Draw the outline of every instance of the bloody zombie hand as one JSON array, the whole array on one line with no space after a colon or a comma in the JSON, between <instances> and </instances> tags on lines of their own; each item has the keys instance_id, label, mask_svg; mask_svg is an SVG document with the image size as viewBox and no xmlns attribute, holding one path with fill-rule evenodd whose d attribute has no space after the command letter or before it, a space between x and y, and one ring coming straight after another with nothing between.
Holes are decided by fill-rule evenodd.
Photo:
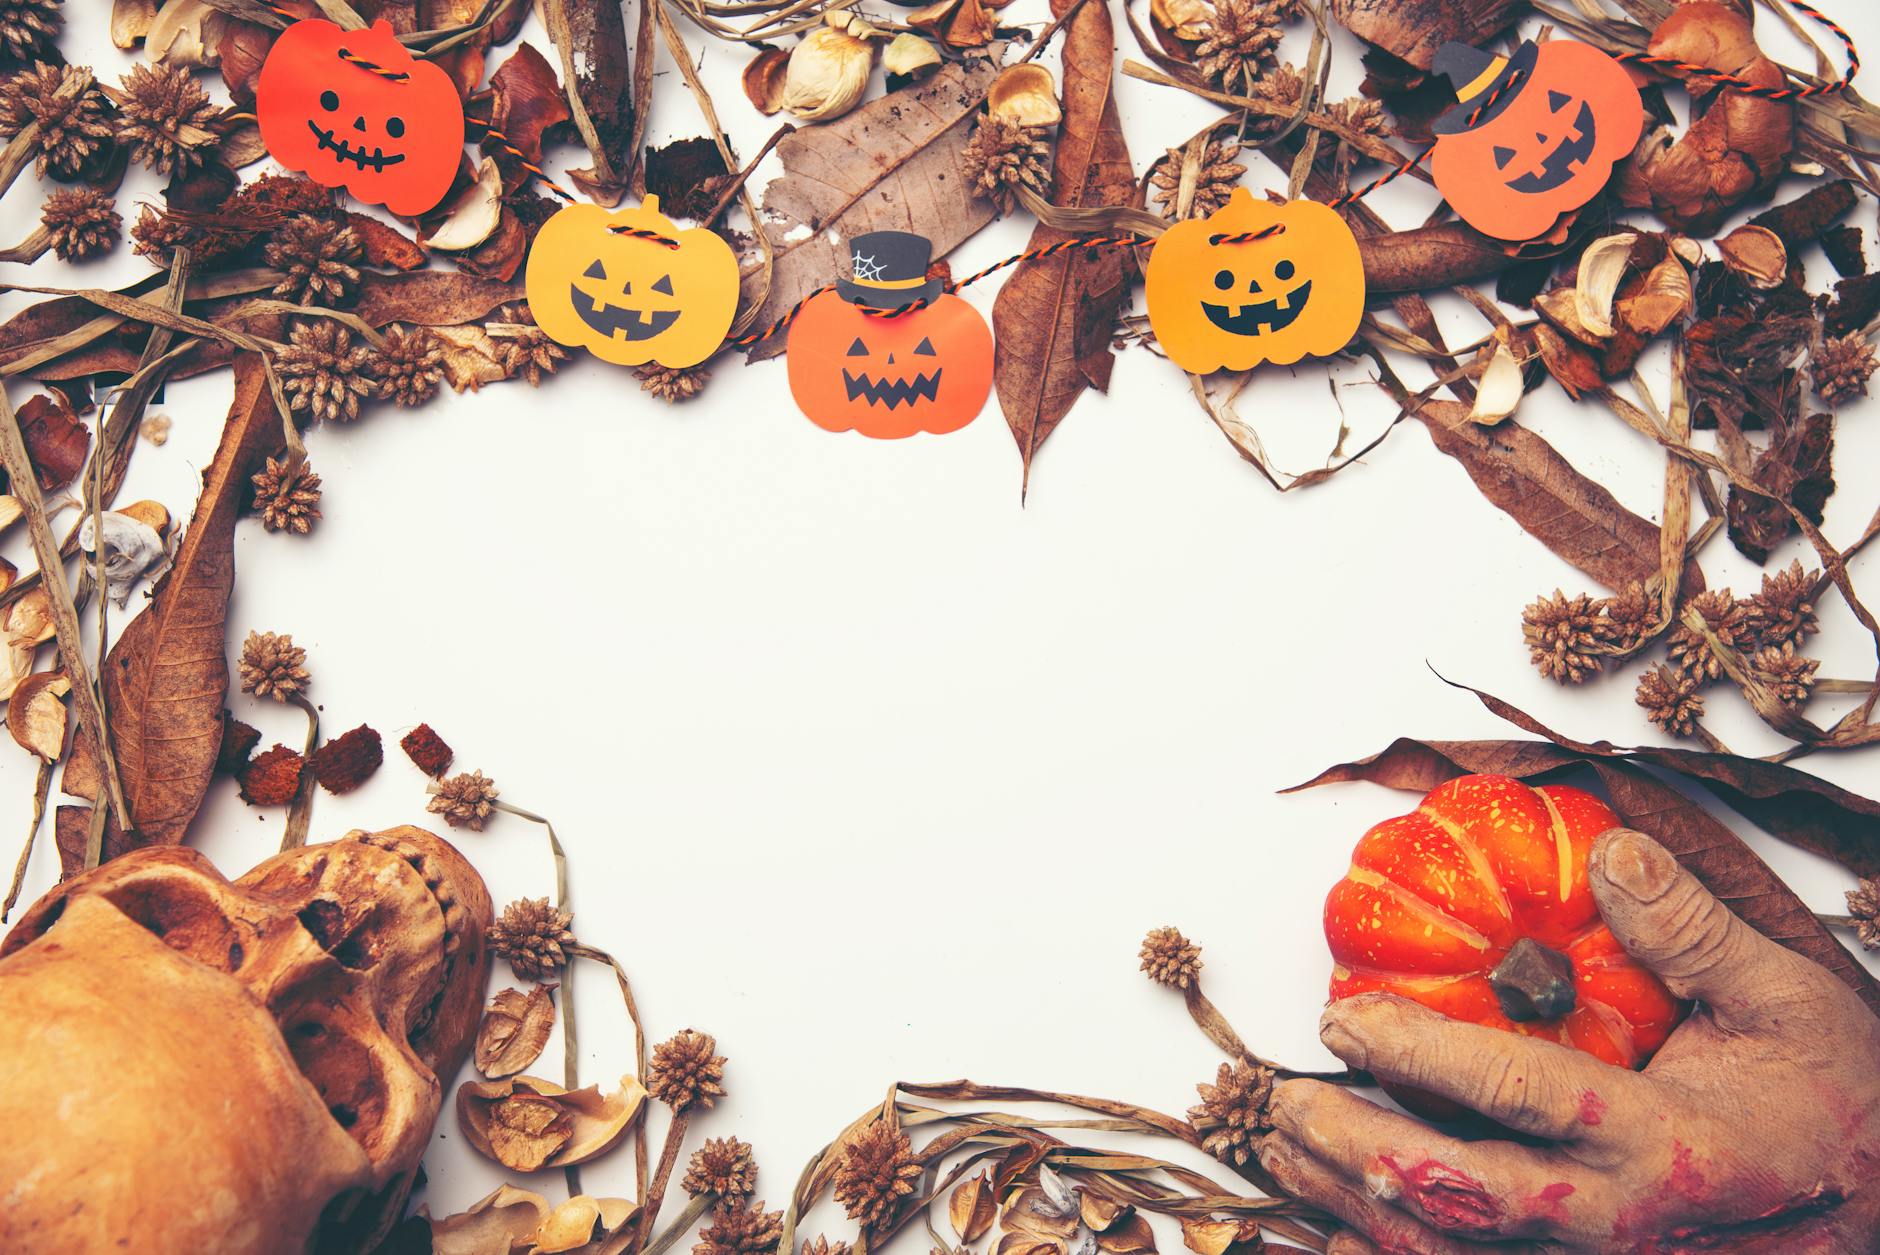
<instances>
[{"instance_id":1,"label":"bloody zombie hand","mask_svg":"<svg viewBox=\"0 0 1880 1255\"><path fill-rule=\"evenodd\" d=\"M1595 845L1588 876L1601 913L1626 950L1697 1007L1641 1073L1618 1068L1554 1043L1452 1020L1401 998L1370 993L1333 1004L1320 1022L1323 1042L1353 1067L1454 1100L1535 1141L1459 1140L1332 1085L1290 1080L1274 1090L1261 1162L1282 1186L1352 1225L1331 1248L1342 1255L1377 1250L1425 1255L1483 1250L1698 1252L1702 1251L1869 1252L1880 1248L1880 1021L1830 972L1757 933L1716 900L1657 843L1637 833L1615 829Z\"/></svg>"}]
</instances>

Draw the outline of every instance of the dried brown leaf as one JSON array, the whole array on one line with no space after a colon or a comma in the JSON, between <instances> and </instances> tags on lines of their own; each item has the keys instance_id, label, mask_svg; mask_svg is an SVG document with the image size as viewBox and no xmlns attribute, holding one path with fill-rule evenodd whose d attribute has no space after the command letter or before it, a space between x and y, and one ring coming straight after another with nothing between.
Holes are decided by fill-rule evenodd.
<instances>
[{"instance_id":1,"label":"dried brown leaf","mask_svg":"<svg viewBox=\"0 0 1880 1255\"><path fill-rule=\"evenodd\" d=\"M510 145L519 150L530 164L541 165L544 131L569 123L572 116L554 70L540 52L525 42L492 74L489 85L492 92L491 119ZM506 150L497 149L498 165L504 165L504 185L512 191L533 177Z\"/></svg>"},{"instance_id":2,"label":"dried brown leaf","mask_svg":"<svg viewBox=\"0 0 1880 1255\"><path fill-rule=\"evenodd\" d=\"M556 1014L550 986L536 985L528 994L513 988L499 991L484 1014L475 1043L474 1060L479 1071L494 1080L520 1073L539 1057L554 1027Z\"/></svg>"},{"instance_id":3,"label":"dried brown leaf","mask_svg":"<svg viewBox=\"0 0 1880 1255\"><path fill-rule=\"evenodd\" d=\"M542 1195L505 1184L459 1213L439 1219L429 1219L433 1255L506 1255L520 1247L550 1213L550 1205Z\"/></svg>"},{"instance_id":4,"label":"dried brown leaf","mask_svg":"<svg viewBox=\"0 0 1880 1255\"><path fill-rule=\"evenodd\" d=\"M226 689L225 624L234 577L233 528L250 488L250 475L263 454L279 448L281 425L258 356L243 353L235 361L235 395L217 451L205 473L201 494L170 571L158 582L147 608L129 622L110 651L103 677L111 739L139 844L180 843L208 788L220 748ZM88 736L76 742L62 781L67 794L95 800L100 780L94 747Z\"/></svg>"},{"instance_id":5,"label":"dried brown leaf","mask_svg":"<svg viewBox=\"0 0 1880 1255\"><path fill-rule=\"evenodd\" d=\"M762 115L772 116L781 110L784 84L790 57L789 50L765 46L746 65L742 73L741 82L748 100Z\"/></svg>"},{"instance_id":6,"label":"dried brown leaf","mask_svg":"<svg viewBox=\"0 0 1880 1255\"><path fill-rule=\"evenodd\" d=\"M423 270L401 275L366 275L362 280L360 294L353 312L375 329L394 322L419 324L436 328L454 326L482 319L501 306L526 299L521 283L502 282L441 270Z\"/></svg>"},{"instance_id":7,"label":"dried brown leaf","mask_svg":"<svg viewBox=\"0 0 1880 1255\"><path fill-rule=\"evenodd\" d=\"M84 467L90 444L90 434L63 393L53 391L33 396L18 408L17 416L30 459L42 490L50 491L70 483Z\"/></svg>"},{"instance_id":8,"label":"dried brown leaf","mask_svg":"<svg viewBox=\"0 0 1880 1255\"><path fill-rule=\"evenodd\" d=\"M1482 494L1563 559L1610 589L1650 578L1660 566L1660 535L1657 527L1624 507L1609 491L1580 473L1540 436L1517 424L1506 424L1489 432L1469 421L1467 408L1458 402L1431 401L1417 412L1438 448L1462 464ZM1693 564L1687 571L1687 592L1702 591L1702 578Z\"/></svg>"},{"instance_id":9,"label":"dried brown leaf","mask_svg":"<svg viewBox=\"0 0 1880 1255\"><path fill-rule=\"evenodd\" d=\"M1026 486L1035 455L1087 387L1106 391L1113 362L1111 338L1116 316L1129 297L1130 263L1121 252L1107 251L1092 258L1076 250L1017 266L993 305L995 391L1018 446ZM1063 34L1063 114L1054 155L1051 203L1066 210L1129 206L1137 201L1137 185L1113 96L1114 28L1106 6L1083 3L1067 21ZM1038 224L1027 246L1037 247L1069 238L1069 233ZM1052 15L1061 19L1077 0L1052 0Z\"/></svg>"},{"instance_id":10,"label":"dried brown leaf","mask_svg":"<svg viewBox=\"0 0 1880 1255\"><path fill-rule=\"evenodd\" d=\"M1152 1255L1157 1249L1153 1232L1146 1218L1140 1214L1132 1214L1097 1234L1097 1244L1100 1249L1113 1255Z\"/></svg>"},{"instance_id":11,"label":"dried brown leaf","mask_svg":"<svg viewBox=\"0 0 1880 1255\"><path fill-rule=\"evenodd\" d=\"M753 325L766 326L812 291L847 275L848 239L876 229L894 229L926 235L939 259L994 218L992 203L973 196L959 169L977 102L997 71L994 60L976 59L947 66L923 83L868 102L832 122L795 130L776 145L785 172L766 187L762 199L776 256L768 294ZM751 348L752 361L782 353L785 337L775 336Z\"/></svg>"},{"instance_id":12,"label":"dried brown leaf","mask_svg":"<svg viewBox=\"0 0 1880 1255\"><path fill-rule=\"evenodd\" d=\"M649 88L653 43L644 37L630 57L623 17L624 6L545 0L541 11L559 55L563 78L569 86L570 118L590 154L591 166L567 171L578 188L605 205L619 202L635 159L635 148L644 125L644 97L636 102L636 81L643 80ZM643 21L641 36L651 31Z\"/></svg>"},{"instance_id":13,"label":"dried brown leaf","mask_svg":"<svg viewBox=\"0 0 1880 1255\"><path fill-rule=\"evenodd\" d=\"M1456 41L1475 46L1484 45L1511 25L1526 7L1517 0L1331 0L1331 16L1355 35L1422 70L1430 70L1436 52L1445 42Z\"/></svg>"}]
</instances>

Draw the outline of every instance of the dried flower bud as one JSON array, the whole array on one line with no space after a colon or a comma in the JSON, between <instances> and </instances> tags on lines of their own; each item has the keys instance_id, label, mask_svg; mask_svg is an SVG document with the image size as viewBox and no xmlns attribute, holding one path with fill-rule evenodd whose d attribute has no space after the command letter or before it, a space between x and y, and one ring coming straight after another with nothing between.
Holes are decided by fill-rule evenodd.
<instances>
[{"instance_id":1,"label":"dried flower bud","mask_svg":"<svg viewBox=\"0 0 1880 1255\"><path fill-rule=\"evenodd\" d=\"M780 105L806 123L840 117L859 103L864 95L872 67L874 52L871 42L827 24L811 32L790 54Z\"/></svg>"},{"instance_id":2,"label":"dried flower bud","mask_svg":"<svg viewBox=\"0 0 1880 1255\"><path fill-rule=\"evenodd\" d=\"M241 690L255 696L284 702L302 693L311 679L305 666L306 652L294 644L291 635L251 631L244 642L238 665Z\"/></svg>"},{"instance_id":3,"label":"dried flower bud","mask_svg":"<svg viewBox=\"0 0 1880 1255\"><path fill-rule=\"evenodd\" d=\"M1191 942L1178 930L1172 927L1154 929L1145 937L1140 952L1141 970L1157 983L1184 990L1196 984L1202 967L1201 948Z\"/></svg>"}]
</instances>

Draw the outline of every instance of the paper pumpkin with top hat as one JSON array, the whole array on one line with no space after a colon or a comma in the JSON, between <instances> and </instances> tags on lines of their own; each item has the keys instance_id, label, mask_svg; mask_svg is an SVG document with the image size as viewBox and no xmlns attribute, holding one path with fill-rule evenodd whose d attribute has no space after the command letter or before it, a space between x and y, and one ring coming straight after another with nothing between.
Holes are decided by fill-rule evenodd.
<instances>
[{"instance_id":1,"label":"paper pumpkin with top hat","mask_svg":"<svg viewBox=\"0 0 1880 1255\"><path fill-rule=\"evenodd\" d=\"M851 241L851 276L810 300L791 326L785 359L793 399L811 421L828 431L853 431L878 439L897 439L924 432L942 434L963 428L979 414L992 388L993 335L979 311L927 274L932 246L925 236L892 230L862 234Z\"/></svg>"},{"instance_id":2,"label":"paper pumpkin with top hat","mask_svg":"<svg viewBox=\"0 0 1880 1255\"><path fill-rule=\"evenodd\" d=\"M1502 57L1459 43L1446 44L1435 56L1433 72L1448 76L1459 102L1435 120L1431 172L1437 188L1462 219L1483 233L1506 240L1528 240L1547 232L1561 216L1585 205L1606 186L1615 164L1631 155L1643 127L1643 106L1627 69L1600 50L1577 40L1525 41L1512 56Z\"/></svg>"},{"instance_id":3,"label":"paper pumpkin with top hat","mask_svg":"<svg viewBox=\"0 0 1880 1255\"><path fill-rule=\"evenodd\" d=\"M1179 222L1158 238L1144 273L1148 316L1159 347L1182 369L1199 374L1225 369L1247 370L1267 361L1290 365L1309 355L1327 356L1343 349L1360 328L1365 300L1365 276L1356 238L1338 213L1320 202L1300 200L1278 205L1254 198L1245 188L1236 188L1223 208L1206 218Z\"/></svg>"},{"instance_id":4,"label":"paper pumpkin with top hat","mask_svg":"<svg viewBox=\"0 0 1880 1255\"><path fill-rule=\"evenodd\" d=\"M348 30L320 18L291 23L273 42L257 78L255 111L258 128L270 155L285 168L302 173L324 187L342 188L364 203L381 204L396 215L415 216L435 207L449 190L462 158L465 122L461 98L450 75L433 62L414 58L383 19L366 29Z\"/></svg>"}]
</instances>

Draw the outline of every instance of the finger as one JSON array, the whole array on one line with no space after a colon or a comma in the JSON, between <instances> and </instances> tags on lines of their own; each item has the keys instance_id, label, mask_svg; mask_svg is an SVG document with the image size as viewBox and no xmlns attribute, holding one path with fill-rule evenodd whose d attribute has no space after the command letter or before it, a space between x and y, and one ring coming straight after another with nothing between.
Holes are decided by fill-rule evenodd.
<instances>
[{"instance_id":1,"label":"finger","mask_svg":"<svg viewBox=\"0 0 1880 1255\"><path fill-rule=\"evenodd\" d=\"M1465 1142L1379 1106L1343 1088L1309 1080L1291 1080L1274 1087L1267 1112L1275 1128L1346 1179L1359 1182L1368 1194L1406 1209L1440 1230L1468 1236L1557 1236L1569 1222L1567 1208L1575 1194L1583 1194L1579 1170L1542 1151L1505 1141Z\"/></svg>"},{"instance_id":2,"label":"finger","mask_svg":"<svg viewBox=\"0 0 1880 1255\"><path fill-rule=\"evenodd\" d=\"M1793 1017L1816 993L1823 970L1752 929L1712 895L1658 843L1638 832L1617 828L1596 840L1589 863L1589 883L1604 919L1625 951L1658 975L1675 995L1704 1002L1722 1026L1739 1031L1770 1026L1776 1017Z\"/></svg>"},{"instance_id":3,"label":"finger","mask_svg":"<svg viewBox=\"0 0 1880 1255\"><path fill-rule=\"evenodd\" d=\"M1269 1134L1262 1142L1258 1156L1263 1167L1286 1193L1332 1214L1354 1228L1383 1250L1406 1255L1481 1255L1482 1247L1462 1242L1434 1230L1406 1212L1370 1196L1280 1134Z\"/></svg>"},{"instance_id":4,"label":"finger","mask_svg":"<svg viewBox=\"0 0 1880 1255\"><path fill-rule=\"evenodd\" d=\"M1348 1063L1380 1077L1448 1098L1517 1131L1557 1140L1600 1136L1599 1116L1587 1120L1586 1113L1611 1107L1626 1090L1636 1090L1644 1084L1637 1074L1600 1062L1588 1054L1542 1039L1453 1019L1394 995L1371 993L1336 1001L1321 1015L1320 1036L1325 1045Z\"/></svg>"}]
</instances>

